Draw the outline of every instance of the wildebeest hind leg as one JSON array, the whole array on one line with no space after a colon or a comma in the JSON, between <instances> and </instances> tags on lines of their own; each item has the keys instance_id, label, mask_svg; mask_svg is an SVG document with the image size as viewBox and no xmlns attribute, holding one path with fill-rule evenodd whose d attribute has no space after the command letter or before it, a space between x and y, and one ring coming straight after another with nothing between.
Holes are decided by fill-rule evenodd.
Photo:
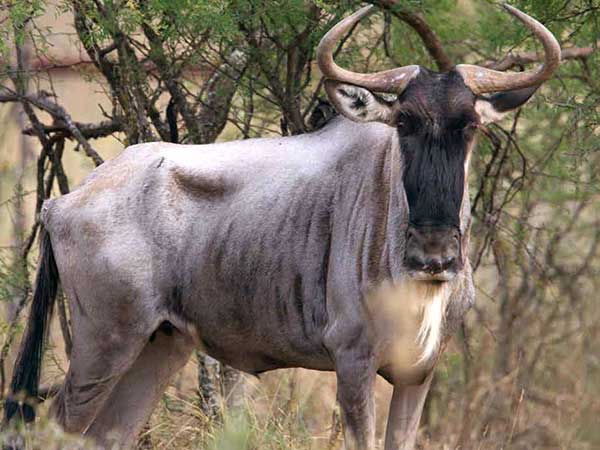
<instances>
[{"instance_id":1,"label":"wildebeest hind leg","mask_svg":"<svg viewBox=\"0 0 600 450\"><path fill-rule=\"evenodd\" d=\"M86 435L94 438L96 442L103 444L118 443L118 448L129 448L135 444L138 435L151 414L171 378L189 359L193 346L192 339L181 333L176 328L169 328L166 332L158 330L151 341L147 343L142 352L133 364L112 390L111 394L87 431Z\"/></svg>"},{"instance_id":2,"label":"wildebeest hind leg","mask_svg":"<svg viewBox=\"0 0 600 450\"><path fill-rule=\"evenodd\" d=\"M133 363L141 351L147 340L137 336L114 335L108 339L106 334L102 337L89 333L79 332L73 336L74 340L69 367L65 380L51 407L50 413L55 419L67 432L78 433L84 433L100 410L115 385Z\"/></svg>"}]
</instances>

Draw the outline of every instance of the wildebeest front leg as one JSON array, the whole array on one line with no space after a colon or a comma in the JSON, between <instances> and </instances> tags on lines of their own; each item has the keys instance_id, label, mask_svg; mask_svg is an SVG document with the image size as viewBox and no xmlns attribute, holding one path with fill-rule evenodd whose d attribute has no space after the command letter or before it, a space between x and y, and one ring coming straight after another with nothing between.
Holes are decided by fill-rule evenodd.
<instances>
[{"instance_id":1,"label":"wildebeest front leg","mask_svg":"<svg viewBox=\"0 0 600 450\"><path fill-rule=\"evenodd\" d=\"M385 444L385 450L410 450L414 449L421 416L424 404L431 382L433 375L433 370L426 378L421 385L403 385L399 384L394 387L390 408L387 425Z\"/></svg>"},{"instance_id":2,"label":"wildebeest front leg","mask_svg":"<svg viewBox=\"0 0 600 450\"><path fill-rule=\"evenodd\" d=\"M373 388L376 372L370 359L349 354L337 359L336 367L337 379L337 398L341 409L344 426L344 450L373 450L375 445L375 410Z\"/></svg>"}]
</instances>

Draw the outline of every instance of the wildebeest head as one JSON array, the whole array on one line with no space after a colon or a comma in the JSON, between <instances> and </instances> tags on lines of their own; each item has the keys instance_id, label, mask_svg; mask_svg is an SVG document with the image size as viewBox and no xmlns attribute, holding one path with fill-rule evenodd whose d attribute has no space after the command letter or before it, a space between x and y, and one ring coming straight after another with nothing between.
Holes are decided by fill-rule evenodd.
<instances>
[{"instance_id":1,"label":"wildebeest head","mask_svg":"<svg viewBox=\"0 0 600 450\"><path fill-rule=\"evenodd\" d=\"M464 264L462 250L466 238L461 231L463 197L467 195L466 182L469 158L476 130L479 125L500 119L505 113L525 103L541 83L549 78L560 62L560 47L553 35L541 23L514 8L504 4L505 9L522 22L541 40L545 51L544 64L536 71L515 73L500 72L477 66L459 65L446 73L437 73L415 65L406 66L373 74L354 73L337 66L333 60L333 51L339 40L347 31L371 10L371 6L363 8L334 26L323 38L317 50L317 59L321 70L326 79L325 87L329 97L339 113L356 122L379 121L397 129L403 168L402 181L408 207L409 224L406 231L405 264L414 278L425 280L448 280L454 277ZM375 93L395 94L392 101ZM489 97L482 94L495 93Z\"/></svg>"}]
</instances>

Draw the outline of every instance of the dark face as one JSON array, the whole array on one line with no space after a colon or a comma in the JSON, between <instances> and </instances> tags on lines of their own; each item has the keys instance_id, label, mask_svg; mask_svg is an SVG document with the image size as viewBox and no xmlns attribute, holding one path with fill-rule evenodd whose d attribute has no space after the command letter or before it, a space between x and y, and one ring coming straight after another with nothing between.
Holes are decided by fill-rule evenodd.
<instances>
[{"instance_id":1,"label":"dark face","mask_svg":"<svg viewBox=\"0 0 600 450\"><path fill-rule=\"evenodd\" d=\"M404 91L395 106L395 118L404 164L403 182L409 209L409 225L407 229L405 263L413 277L420 279L449 280L462 268L460 214L465 188L467 154L478 123L478 116L474 109L475 97L464 84L461 77L453 72L443 74L433 73L423 69Z\"/></svg>"},{"instance_id":2,"label":"dark face","mask_svg":"<svg viewBox=\"0 0 600 450\"><path fill-rule=\"evenodd\" d=\"M372 12L371 5L362 8L337 24L323 37L316 52L319 67L326 80L324 84L328 96L338 112L356 122L380 122L397 128L404 161L403 182L408 202L410 220L407 232L405 262L413 277L425 280L450 280L462 267L461 242L460 213L465 187L466 169L474 131L478 123L490 123L501 119L505 113L522 105L535 91L560 65L560 45L551 32L530 16L509 5L503 4L504 8L538 37L544 48L544 62L537 70L518 73L502 73L480 66L461 64L447 73L434 73L414 64L374 73L358 73L343 69L336 64L333 57L338 42L362 18ZM401 93L397 102L390 102L375 93Z\"/></svg>"},{"instance_id":3,"label":"dark face","mask_svg":"<svg viewBox=\"0 0 600 450\"><path fill-rule=\"evenodd\" d=\"M463 267L463 242L467 237L461 234L461 212L465 190L469 155L476 129L480 123L489 123L499 119L507 112L525 103L535 91L537 87L502 92L486 97L476 97L465 84L459 72L435 73L421 67L418 72L408 83L395 102L390 102L362 87L326 79L325 85L328 95L337 110L350 119L357 122L379 121L397 129L404 168L402 181L408 204L409 220L404 258L406 267L413 278L428 281L436 280L445 281L452 279Z\"/></svg>"}]
</instances>

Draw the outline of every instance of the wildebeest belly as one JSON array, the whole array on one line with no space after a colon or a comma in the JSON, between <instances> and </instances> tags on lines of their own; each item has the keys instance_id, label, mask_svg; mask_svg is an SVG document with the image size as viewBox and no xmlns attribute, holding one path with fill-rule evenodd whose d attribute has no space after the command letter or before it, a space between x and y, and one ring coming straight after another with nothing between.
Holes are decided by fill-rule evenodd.
<instances>
[{"instance_id":1,"label":"wildebeest belly","mask_svg":"<svg viewBox=\"0 0 600 450\"><path fill-rule=\"evenodd\" d=\"M174 292L167 302L170 313L184 320L196 335L200 348L210 355L232 366L251 373L258 373L277 368L292 367L301 367L324 370L332 369L332 363L322 341L325 318L320 304L302 301L300 290L304 291L299 277L292 284L292 292L286 292L286 283L279 280L272 288L272 292L258 288L252 293L248 286L241 286L239 281L214 280L216 284L200 286L193 283L198 288L178 293Z\"/></svg>"},{"instance_id":2,"label":"wildebeest belly","mask_svg":"<svg viewBox=\"0 0 600 450\"><path fill-rule=\"evenodd\" d=\"M285 330L268 329L268 327L237 328L237 324L227 323L222 326L207 323L209 320L202 320L198 327L201 349L211 356L231 366L250 373L255 374L279 368L298 367L320 370L333 370L332 361L322 345L305 339L295 332L293 324Z\"/></svg>"}]
</instances>

